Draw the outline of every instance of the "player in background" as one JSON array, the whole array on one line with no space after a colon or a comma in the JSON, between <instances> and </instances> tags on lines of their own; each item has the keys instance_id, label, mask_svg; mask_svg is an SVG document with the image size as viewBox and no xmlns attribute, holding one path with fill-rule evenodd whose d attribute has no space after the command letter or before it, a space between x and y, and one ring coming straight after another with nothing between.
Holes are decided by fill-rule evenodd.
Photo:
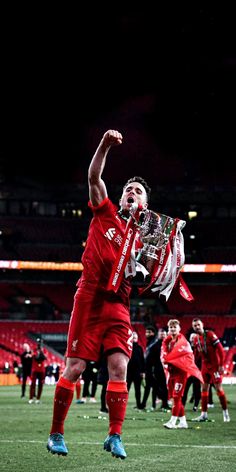
<instances>
[{"instance_id":1,"label":"player in background","mask_svg":"<svg viewBox=\"0 0 236 472\"><path fill-rule=\"evenodd\" d=\"M202 365L201 370L204 381L201 394L201 404L202 412L200 416L192 421L206 422L208 418L208 397L209 387L211 383L214 385L217 394L220 401L223 412L223 418L224 422L229 422L230 418L227 406L227 399L222 386L222 378L224 370L224 349L217 335L213 331L204 329L203 322L198 317L192 320L192 327L197 336L195 339L195 345L201 355L202 361Z\"/></svg>"},{"instance_id":2,"label":"player in background","mask_svg":"<svg viewBox=\"0 0 236 472\"><path fill-rule=\"evenodd\" d=\"M168 335L163 340L161 348L161 359L164 365L167 364L169 373L168 384L169 398L173 398L172 416L168 422L163 425L168 429L181 428L188 428L188 426L185 415L185 409L182 400L188 376L193 375L203 381L202 376L195 363L193 352L189 343L185 337L180 331L181 329L179 320L175 319L170 319L168 322ZM179 424L176 423L179 418Z\"/></svg>"}]
</instances>

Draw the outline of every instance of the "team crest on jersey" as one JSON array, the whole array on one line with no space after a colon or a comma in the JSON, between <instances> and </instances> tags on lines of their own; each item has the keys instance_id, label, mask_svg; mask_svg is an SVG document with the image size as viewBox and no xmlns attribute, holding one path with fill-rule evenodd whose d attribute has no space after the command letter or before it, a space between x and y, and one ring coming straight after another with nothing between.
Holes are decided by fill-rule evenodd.
<instances>
[{"instance_id":1,"label":"team crest on jersey","mask_svg":"<svg viewBox=\"0 0 236 472\"><path fill-rule=\"evenodd\" d=\"M114 237L116 231L115 228L109 228L105 234L103 235L110 240L112 240Z\"/></svg>"},{"instance_id":2,"label":"team crest on jersey","mask_svg":"<svg viewBox=\"0 0 236 472\"><path fill-rule=\"evenodd\" d=\"M78 340L74 340L73 342L72 340L72 351L76 351L77 346L78 342Z\"/></svg>"}]
</instances>

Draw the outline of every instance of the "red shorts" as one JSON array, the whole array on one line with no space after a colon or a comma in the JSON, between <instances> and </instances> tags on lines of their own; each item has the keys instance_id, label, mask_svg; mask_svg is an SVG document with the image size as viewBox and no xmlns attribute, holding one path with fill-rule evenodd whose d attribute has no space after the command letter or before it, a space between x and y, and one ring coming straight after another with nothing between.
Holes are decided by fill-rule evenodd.
<instances>
[{"instance_id":1,"label":"red shorts","mask_svg":"<svg viewBox=\"0 0 236 472\"><path fill-rule=\"evenodd\" d=\"M187 378L187 374L185 373L181 374L183 375L176 375L174 376L170 375L168 382L168 388L169 398L175 398L179 397L180 398L183 396Z\"/></svg>"},{"instance_id":2,"label":"red shorts","mask_svg":"<svg viewBox=\"0 0 236 472\"><path fill-rule=\"evenodd\" d=\"M210 384L210 383L217 384L222 383L223 379L223 377L222 375L218 370L217 366L215 366L210 369L203 365L201 370L204 382Z\"/></svg>"},{"instance_id":3,"label":"red shorts","mask_svg":"<svg viewBox=\"0 0 236 472\"><path fill-rule=\"evenodd\" d=\"M66 356L69 357L81 358L87 360L96 361L100 358L101 346L103 345L105 354L109 351L120 351L126 354L130 359L132 352L132 331L130 321L129 308L120 303L113 303L106 301L103 297L78 289L74 298L74 304L70 321L68 335Z\"/></svg>"}]
</instances>

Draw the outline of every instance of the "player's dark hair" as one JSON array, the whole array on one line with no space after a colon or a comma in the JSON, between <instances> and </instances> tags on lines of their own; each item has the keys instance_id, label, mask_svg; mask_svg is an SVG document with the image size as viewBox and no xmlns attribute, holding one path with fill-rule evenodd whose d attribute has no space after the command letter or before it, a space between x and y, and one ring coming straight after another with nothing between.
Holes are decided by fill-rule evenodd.
<instances>
[{"instance_id":1,"label":"player's dark hair","mask_svg":"<svg viewBox=\"0 0 236 472\"><path fill-rule=\"evenodd\" d=\"M147 196L147 201L149 201L150 196L151 192L151 188L149 187L147 183L142 177L138 176L133 176L135 177L130 178L126 183L123 188L126 188L129 184L134 182L138 182L145 188Z\"/></svg>"}]
</instances>

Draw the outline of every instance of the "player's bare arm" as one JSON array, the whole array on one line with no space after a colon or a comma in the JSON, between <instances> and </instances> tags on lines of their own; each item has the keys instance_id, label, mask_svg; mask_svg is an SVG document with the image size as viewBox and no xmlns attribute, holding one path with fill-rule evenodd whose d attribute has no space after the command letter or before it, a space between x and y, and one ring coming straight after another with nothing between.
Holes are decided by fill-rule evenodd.
<instances>
[{"instance_id":1,"label":"player's bare arm","mask_svg":"<svg viewBox=\"0 0 236 472\"><path fill-rule=\"evenodd\" d=\"M121 133L115 130L107 130L104 135L102 139L99 144L90 164L88 172L89 194L90 199L93 205L96 206L100 204L107 196L107 192L105 183L102 178L101 178L106 161L106 159L109 149L113 146L120 145L123 139Z\"/></svg>"}]
</instances>

